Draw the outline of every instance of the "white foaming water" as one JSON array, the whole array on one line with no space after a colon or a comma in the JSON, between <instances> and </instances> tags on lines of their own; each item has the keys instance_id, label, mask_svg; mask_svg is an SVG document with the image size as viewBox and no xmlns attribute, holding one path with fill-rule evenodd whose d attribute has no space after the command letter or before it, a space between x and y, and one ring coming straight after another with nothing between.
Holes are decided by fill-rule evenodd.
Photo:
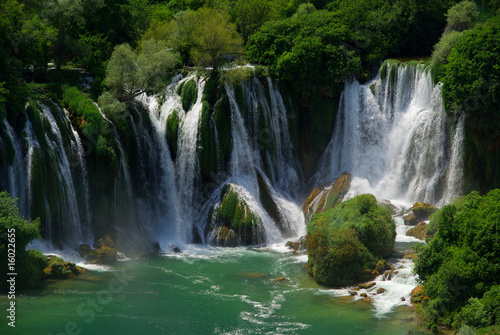
<instances>
[{"instance_id":1,"label":"white foaming water","mask_svg":"<svg viewBox=\"0 0 500 335\"><path fill-rule=\"evenodd\" d=\"M205 84L204 79L197 81L197 97L195 103L182 119L178 142L179 148L178 158L176 164L178 186L179 208L183 224L178 226L179 228L176 233L178 241L190 241L192 232L190 224L194 218L198 216L194 207L195 185L199 175L199 165L197 153L198 129L203 105L202 102L203 91ZM195 76L188 76L185 81L194 80Z\"/></svg>"},{"instance_id":2,"label":"white foaming water","mask_svg":"<svg viewBox=\"0 0 500 335\"><path fill-rule=\"evenodd\" d=\"M346 170L354 176L353 185L363 191L368 190L380 199L399 199L409 202L422 201L438 204L455 195L448 195L460 188L456 185L445 188L446 181L454 178L462 168L458 159L453 169L447 170L450 165L450 158L452 149L447 137L449 125L444 111L441 92L441 84L433 85L431 74L420 65L401 65L395 69L389 64L385 79L378 78L362 86L355 80L347 83L342 95L333 137L320 164L321 168L316 177L318 181L327 182L333 180ZM457 142L455 151L458 155L460 143ZM351 195L357 190L351 188Z\"/></svg>"}]
</instances>

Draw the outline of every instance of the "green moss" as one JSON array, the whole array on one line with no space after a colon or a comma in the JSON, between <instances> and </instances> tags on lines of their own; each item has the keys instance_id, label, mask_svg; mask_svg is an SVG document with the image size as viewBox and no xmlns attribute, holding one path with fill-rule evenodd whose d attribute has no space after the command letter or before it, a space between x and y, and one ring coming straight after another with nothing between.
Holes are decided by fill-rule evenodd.
<instances>
[{"instance_id":1,"label":"green moss","mask_svg":"<svg viewBox=\"0 0 500 335\"><path fill-rule=\"evenodd\" d=\"M220 76L218 72L215 71L210 74L204 88L202 100L207 102L212 106L214 106L217 100L217 94L219 83Z\"/></svg>"},{"instance_id":2,"label":"green moss","mask_svg":"<svg viewBox=\"0 0 500 335\"><path fill-rule=\"evenodd\" d=\"M309 260L308 264L309 272L318 283L333 286L344 286L371 279L378 275L377 265L382 259L390 256L393 251L395 236L395 225L388 210L378 205L374 195L360 195L343 203L329 211L314 216L308 226L308 233L306 239Z\"/></svg>"},{"instance_id":3,"label":"green moss","mask_svg":"<svg viewBox=\"0 0 500 335\"><path fill-rule=\"evenodd\" d=\"M447 68L447 64L438 63L438 64L431 66L428 67L428 71L430 71L431 75L434 85L435 85L442 80L441 79L446 75Z\"/></svg>"},{"instance_id":4,"label":"green moss","mask_svg":"<svg viewBox=\"0 0 500 335\"><path fill-rule=\"evenodd\" d=\"M51 279L64 279L74 277L80 272L74 263L66 262L62 259L53 255L48 262L46 267L44 270L44 274L46 278Z\"/></svg>"},{"instance_id":5,"label":"green moss","mask_svg":"<svg viewBox=\"0 0 500 335\"><path fill-rule=\"evenodd\" d=\"M191 109L192 106L195 102L197 97L198 89L195 80L189 80L182 85L181 92L180 96L181 96L182 105L183 109L187 112Z\"/></svg>"},{"instance_id":6,"label":"green moss","mask_svg":"<svg viewBox=\"0 0 500 335\"><path fill-rule=\"evenodd\" d=\"M228 98L225 93L214 106L213 118L215 122L216 127L219 138L219 142L222 152L224 165L229 161L231 153L232 148L231 135L231 111Z\"/></svg>"},{"instance_id":7,"label":"green moss","mask_svg":"<svg viewBox=\"0 0 500 335\"><path fill-rule=\"evenodd\" d=\"M177 152L178 146L179 124L180 122L179 112L176 108L167 118L167 128L166 132L167 141L172 159L175 160Z\"/></svg>"},{"instance_id":8,"label":"green moss","mask_svg":"<svg viewBox=\"0 0 500 335\"><path fill-rule=\"evenodd\" d=\"M215 137L215 130L213 126L213 121L211 117L211 109L209 104L207 101L203 101L201 114L199 123L198 132L197 152L201 176L204 180L212 174L217 172L218 168L221 164L222 157L222 153L217 151Z\"/></svg>"},{"instance_id":9,"label":"green moss","mask_svg":"<svg viewBox=\"0 0 500 335\"><path fill-rule=\"evenodd\" d=\"M248 245L262 242L258 232L261 225L261 220L259 216L250 209L243 199L240 198L232 185L228 184L223 189L221 193L221 202L214 213L215 217L216 226L225 226L237 233L240 237L242 243Z\"/></svg>"}]
</instances>

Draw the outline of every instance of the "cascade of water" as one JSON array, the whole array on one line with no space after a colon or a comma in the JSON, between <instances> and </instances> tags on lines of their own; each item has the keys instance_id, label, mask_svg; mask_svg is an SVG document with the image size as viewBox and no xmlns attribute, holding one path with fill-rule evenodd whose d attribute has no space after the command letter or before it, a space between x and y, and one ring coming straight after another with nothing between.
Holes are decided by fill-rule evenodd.
<instances>
[{"instance_id":1,"label":"cascade of water","mask_svg":"<svg viewBox=\"0 0 500 335\"><path fill-rule=\"evenodd\" d=\"M60 221L64 223L64 235L66 239L70 244L74 245L82 240L82 227L80 219L79 209L69 161L64 146L64 142L57 122L49 107L42 105L43 112L42 116L50 125L50 133L45 133L45 139L50 149L51 159L57 162L57 171L58 179L61 183L60 188L62 196L60 200L59 210L63 215Z\"/></svg>"},{"instance_id":2,"label":"cascade of water","mask_svg":"<svg viewBox=\"0 0 500 335\"><path fill-rule=\"evenodd\" d=\"M12 197L18 199L18 208L20 209L20 213L26 217L29 217L26 193L27 186L26 179L26 170L22 168L24 166L24 162L21 143L17 135L12 127L5 118L4 124L11 143L12 143L14 150L14 158L13 163L8 166L7 170L9 182L9 192Z\"/></svg>"},{"instance_id":3,"label":"cascade of water","mask_svg":"<svg viewBox=\"0 0 500 335\"><path fill-rule=\"evenodd\" d=\"M127 191L126 198L131 200L133 196L132 191L131 177L130 173L125 157L126 157L125 152L121 143L119 135L113 122L107 118L100 108L96 105L100 113L104 120L108 122L113 130L115 142L120 153L120 168L118 177L118 181L115 185L115 202L119 199L123 199L121 190L119 186L124 182L125 190ZM116 203L115 204L115 207L119 208Z\"/></svg>"},{"instance_id":4,"label":"cascade of water","mask_svg":"<svg viewBox=\"0 0 500 335\"><path fill-rule=\"evenodd\" d=\"M72 146L74 151L76 152L76 156L78 161L78 166L80 170L80 178L82 182L83 188L83 193L84 209L85 210L81 211L84 217L84 221L85 223L82 228L82 237L84 242L89 243L91 240L92 233L91 232L91 212L89 204L90 195L88 177L87 170L84 158L85 154L81 140L79 135L70 122L68 122L68 126L69 126L75 141ZM68 118L68 112L64 110L67 118Z\"/></svg>"},{"instance_id":5,"label":"cascade of water","mask_svg":"<svg viewBox=\"0 0 500 335\"><path fill-rule=\"evenodd\" d=\"M257 180L257 169L259 170L262 177L267 186L270 191L270 195L278 206L280 214L288 226L287 229L294 234L299 233L300 227L304 226L303 222L303 214L293 202L274 190L273 186L257 164L261 159L255 159L258 150L252 152L252 150L244 122L234 94L234 88L226 83L225 88L230 103L231 113L233 148L230 164L231 167L230 172L232 182L244 187L238 189L241 196L248 204L252 211L260 215L268 243L273 243L281 240L282 236L274 221L269 216L263 208L259 200L259 186ZM277 144L281 143L282 134L277 127L271 130L278 130L278 134L273 134L281 139ZM255 108L248 110L251 112L257 112L260 108ZM266 103L262 103L260 107L265 110L266 108ZM281 152L281 147L279 146L276 149Z\"/></svg>"},{"instance_id":6,"label":"cascade of water","mask_svg":"<svg viewBox=\"0 0 500 335\"><path fill-rule=\"evenodd\" d=\"M409 202L424 201L438 204L443 198L445 178L450 154L450 146L446 136L448 124L444 110L441 95L441 84L433 85L430 72L425 70L423 66L403 65L395 69L388 68L386 77L361 85L355 80L348 82L342 95L333 137L321 162L321 169L316 177L320 183L333 180L346 170L354 176L352 193L368 192L381 198L405 200Z\"/></svg>"},{"instance_id":7,"label":"cascade of water","mask_svg":"<svg viewBox=\"0 0 500 335\"><path fill-rule=\"evenodd\" d=\"M160 172L158 194L159 211L156 219L158 223L156 231L161 240L182 234L180 233L181 229L177 211L179 207L177 195L177 186L175 182L176 175L174 166L166 139L167 137L167 119L175 109L182 110L182 105L179 97L175 92L176 86L178 82L178 77L172 84L168 86L165 92L165 100L160 109L156 97L152 96L142 95L139 99L148 109L152 127L154 128L155 141L159 158L159 166ZM181 241L177 240L174 242L178 243Z\"/></svg>"},{"instance_id":8,"label":"cascade of water","mask_svg":"<svg viewBox=\"0 0 500 335\"><path fill-rule=\"evenodd\" d=\"M199 173L199 165L197 153L198 128L202 110L202 101L203 91L205 84L204 80L197 81L197 96L196 101L192 107L183 117L181 123L180 135L178 140L179 152L176 164L177 178L177 185L180 209L179 213L181 214L183 223L179 225L176 233L178 241L191 241L191 233L190 225L193 219L199 215L197 205L194 201ZM185 81L191 80L195 76L189 76Z\"/></svg>"},{"instance_id":9,"label":"cascade of water","mask_svg":"<svg viewBox=\"0 0 500 335\"><path fill-rule=\"evenodd\" d=\"M275 138L275 142L277 154L274 163L279 178L276 182L276 186L289 193L297 191L300 181L295 167L293 163L293 146L290 138L288 120L294 114L287 112L282 97L278 89L270 77L267 77L271 102L271 118L273 121L273 133Z\"/></svg>"},{"instance_id":10,"label":"cascade of water","mask_svg":"<svg viewBox=\"0 0 500 335\"><path fill-rule=\"evenodd\" d=\"M461 195L462 189L463 172L464 164L464 153L463 146L465 138L465 113L462 113L459 119L453 139L452 150L446 186L445 200L444 203L450 203L454 199Z\"/></svg>"}]
</instances>

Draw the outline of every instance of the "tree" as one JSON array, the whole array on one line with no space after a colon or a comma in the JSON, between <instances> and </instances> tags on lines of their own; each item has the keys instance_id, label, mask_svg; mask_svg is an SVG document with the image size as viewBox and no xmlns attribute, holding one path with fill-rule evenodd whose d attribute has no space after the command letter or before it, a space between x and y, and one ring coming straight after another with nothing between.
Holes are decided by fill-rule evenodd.
<instances>
[{"instance_id":1,"label":"tree","mask_svg":"<svg viewBox=\"0 0 500 335\"><path fill-rule=\"evenodd\" d=\"M462 32L456 31L451 31L447 33L444 33L438 43L434 47L431 59L432 59L432 64L435 65L439 63L447 63L447 59L453 48L456 43L458 42L462 35Z\"/></svg>"},{"instance_id":2,"label":"tree","mask_svg":"<svg viewBox=\"0 0 500 335\"><path fill-rule=\"evenodd\" d=\"M233 9L236 23L243 39L244 44L246 44L250 35L257 31L261 27L264 22L275 19L277 16L276 6L272 0L238 0L235 4Z\"/></svg>"},{"instance_id":3,"label":"tree","mask_svg":"<svg viewBox=\"0 0 500 335\"><path fill-rule=\"evenodd\" d=\"M177 55L170 50L163 41L158 41L152 39L142 42L140 52L134 52L128 43L116 46L110 59L106 72L105 84L109 87L114 97L124 102L128 102L137 96L150 90L156 89L161 83L164 76L176 66L177 62Z\"/></svg>"},{"instance_id":4,"label":"tree","mask_svg":"<svg viewBox=\"0 0 500 335\"><path fill-rule=\"evenodd\" d=\"M458 31L463 31L471 28L475 21L478 15L477 5L472 1L465 0L455 5L448 10L447 15L447 24L445 32L448 32L453 30Z\"/></svg>"},{"instance_id":5,"label":"tree","mask_svg":"<svg viewBox=\"0 0 500 335\"><path fill-rule=\"evenodd\" d=\"M236 26L230 22L230 17L226 11L219 11L204 7L196 11L197 23L193 32L194 38L194 46L191 51L191 57L197 65L204 66L211 66L214 70L219 66L222 60L222 55L239 51L241 44L241 39L236 30Z\"/></svg>"},{"instance_id":6,"label":"tree","mask_svg":"<svg viewBox=\"0 0 500 335\"><path fill-rule=\"evenodd\" d=\"M448 59L447 75L443 79L443 93L447 109L457 112L462 111L468 113L467 122L475 130L491 137L499 136L500 132L500 114L498 108L500 104L500 51L500 17L494 17L481 26L470 31L464 32L462 37L455 45Z\"/></svg>"}]
</instances>

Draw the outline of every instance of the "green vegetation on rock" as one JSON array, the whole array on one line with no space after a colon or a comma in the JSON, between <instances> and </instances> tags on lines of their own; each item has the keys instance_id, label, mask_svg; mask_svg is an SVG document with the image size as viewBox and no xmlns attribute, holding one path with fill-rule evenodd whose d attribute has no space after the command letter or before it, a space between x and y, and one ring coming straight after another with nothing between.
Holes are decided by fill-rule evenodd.
<instances>
[{"instance_id":1,"label":"green vegetation on rock","mask_svg":"<svg viewBox=\"0 0 500 335\"><path fill-rule=\"evenodd\" d=\"M236 233L242 244L247 245L255 244L263 242L259 232L261 224L261 218L249 208L248 204L245 201L237 192L234 185L228 184L222 189L221 196L221 202L215 209L212 220L216 226L224 226Z\"/></svg>"},{"instance_id":2,"label":"green vegetation on rock","mask_svg":"<svg viewBox=\"0 0 500 335\"><path fill-rule=\"evenodd\" d=\"M309 259L308 264L309 272L318 283L335 287L344 286L372 279L387 267L387 262L383 259L390 256L393 251L395 236L395 225L390 213L386 208L379 206L373 195L361 195L342 203L338 206L323 213L314 216L308 226L308 233L306 239Z\"/></svg>"},{"instance_id":3,"label":"green vegetation on rock","mask_svg":"<svg viewBox=\"0 0 500 335\"><path fill-rule=\"evenodd\" d=\"M198 90L195 80L190 80L184 83L183 83L180 94L181 98L182 104L183 109L187 112L191 109L192 105L196 102Z\"/></svg>"},{"instance_id":4,"label":"green vegetation on rock","mask_svg":"<svg viewBox=\"0 0 500 335\"><path fill-rule=\"evenodd\" d=\"M166 133L167 141L172 159L176 160L175 159L177 154L178 141L179 129L180 121L179 112L176 108L167 118L167 126Z\"/></svg>"}]
</instances>

